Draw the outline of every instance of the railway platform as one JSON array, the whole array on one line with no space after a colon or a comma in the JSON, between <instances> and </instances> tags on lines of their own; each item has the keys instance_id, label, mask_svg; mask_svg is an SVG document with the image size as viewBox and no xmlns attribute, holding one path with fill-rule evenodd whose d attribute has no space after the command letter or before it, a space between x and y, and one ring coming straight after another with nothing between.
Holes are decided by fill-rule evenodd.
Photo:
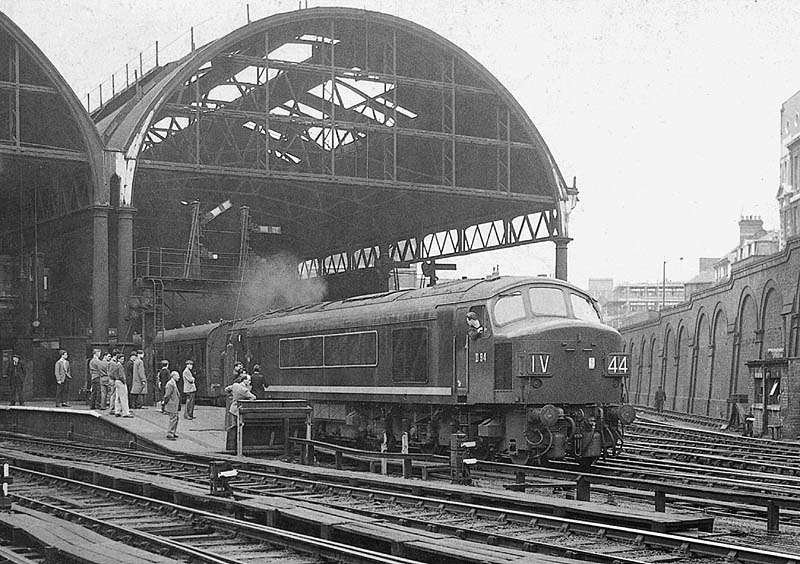
<instances>
[{"instance_id":1,"label":"railway platform","mask_svg":"<svg viewBox=\"0 0 800 564\"><path fill-rule=\"evenodd\" d=\"M129 446L133 444L145 450L193 454L212 454L224 451L226 438L225 423L225 409L221 407L195 406L194 419L185 419L183 410L179 415L178 440L167 440L166 435L169 419L156 405L132 410L133 417L118 417L109 414L108 410L91 410L88 406L73 403L70 407L54 407L50 401L32 401L23 406L0 405L0 427L6 430L48 438L65 438L107 446Z\"/></svg>"}]
</instances>

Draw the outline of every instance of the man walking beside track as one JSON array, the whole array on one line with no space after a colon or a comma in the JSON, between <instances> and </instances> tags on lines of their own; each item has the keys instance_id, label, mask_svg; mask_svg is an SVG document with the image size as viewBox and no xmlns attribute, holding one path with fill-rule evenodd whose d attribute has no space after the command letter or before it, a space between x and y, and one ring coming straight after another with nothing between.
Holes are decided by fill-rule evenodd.
<instances>
[{"instance_id":1,"label":"man walking beside track","mask_svg":"<svg viewBox=\"0 0 800 564\"><path fill-rule=\"evenodd\" d=\"M658 414L661 415L663 411L664 404L666 400L666 394L662 387L663 386L658 386L657 390L655 393L655 404Z\"/></svg>"},{"instance_id":2,"label":"man walking beside track","mask_svg":"<svg viewBox=\"0 0 800 564\"><path fill-rule=\"evenodd\" d=\"M69 397L69 391L71 379L70 367L68 359L68 353L64 350L60 350L60 357L55 364L55 378L57 383L56 398L56 407L70 407L66 401Z\"/></svg>"}]
</instances>

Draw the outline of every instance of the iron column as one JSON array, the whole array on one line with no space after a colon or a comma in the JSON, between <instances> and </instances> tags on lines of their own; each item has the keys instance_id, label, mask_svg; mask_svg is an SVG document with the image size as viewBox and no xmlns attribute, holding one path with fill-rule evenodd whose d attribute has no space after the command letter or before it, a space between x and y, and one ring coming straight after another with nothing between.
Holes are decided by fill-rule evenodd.
<instances>
[{"instance_id":1,"label":"iron column","mask_svg":"<svg viewBox=\"0 0 800 564\"><path fill-rule=\"evenodd\" d=\"M127 341L129 321L126 321L128 304L128 298L132 295L133 279L133 216L136 208L125 206L117 209L118 224L117 251L117 320L116 325L120 341Z\"/></svg>"},{"instance_id":2,"label":"iron column","mask_svg":"<svg viewBox=\"0 0 800 564\"><path fill-rule=\"evenodd\" d=\"M555 278L562 280L567 281L568 271L568 252L567 245L573 239L566 237L558 237L554 239L556 247L555 262Z\"/></svg>"},{"instance_id":3,"label":"iron column","mask_svg":"<svg viewBox=\"0 0 800 564\"><path fill-rule=\"evenodd\" d=\"M108 341L109 303L108 219L110 206L106 205L96 205L92 208L93 226L92 297L92 342L96 344L104 344Z\"/></svg>"}]
</instances>

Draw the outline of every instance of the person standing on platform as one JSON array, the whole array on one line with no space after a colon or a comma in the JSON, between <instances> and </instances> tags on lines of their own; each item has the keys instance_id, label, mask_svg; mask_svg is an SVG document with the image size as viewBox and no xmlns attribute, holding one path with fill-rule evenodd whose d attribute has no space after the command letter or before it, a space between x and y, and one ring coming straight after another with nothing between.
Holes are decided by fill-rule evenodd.
<instances>
[{"instance_id":1,"label":"person standing on platform","mask_svg":"<svg viewBox=\"0 0 800 564\"><path fill-rule=\"evenodd\" d=\"M132 391L133 387L133 365L136 352L132 351L128 360L124 362L123 366L126 380L126 384L128 391L128 401L131 409L136 409L136 397Z\"/></svg>"},{"instance_id":2,"label":"person standing on platform","mask_svg":"<svg viewBox=\"0 0 800 564\"><path fill-rule=\"evenodd\" d=\"M131 355L132 370L133 370L131 393L134 397L134 406L137 408L144 408L144 400L148 391L147 382L144 366L144 363L138 352L132 352Z\"/></svg>"},{"instance_id":3,"label":"person standing on platform","mask_svg":"<svg viewBox=\"0 0 800 564\"><path fill-rule=\"evenodd\" d=\"M109 408L109 405L113 388L109 374L112 355L110 352L106 352L103 356L100 362L100 367L101 375L100 379L101 389L101 402L100 409L105 410Z\"/></svg>"},{"instance_id":4,"label":"person standing on platform","mask_svg":"<svg viewBox=\"0 0 800 564\"><path fill-rule=\"evenodd\" d=\"M60 357L55 364L55 378L57 383L56 398L56 407L70 407L66 401L69 397L69 391L71 379L70 367L68 359L68 353L64 350L59 350Z\"/></svg>"},{"instance_id":5,"label":"person standing on platform","mask_svg":"<svg viewBox=\"0 0 800 564\"><path fill-rule=\"evenodd\" d=\"M192 371L193 367L193 360L190 359L186 361L186 366L183 372L183 391L186 399L184 419L194 419L194 412L196 389L197 391L195 377Z\"/></svg>"},{"instance_id":6,"label":"person standing on platform","mask_svg":"<svg viewBox=\"0 0 800 564\"><path fill-rule=\"evenodd\" d=\"M158 372L157 377L157 383L159 387L158 392L160 397L159 398L162 404L161 411L165 413L163 402L166 384L168 383L171 377L171 372L169 369L169 361L165 359L161 361L161 367Z\"/></svg>"},{"instance_id":7,"label":"person standing on platform","mask_svg":"<svg viewBox=\"0 0 800 564\"><path fill-rule=\"evenodd\" d=\"M170 373L170 378L166 383L162 400L162 408L169 416L169 425L166 437L169 440L177 440L178 413L180 408L180 394L177 385L180 375L176 370Z\"/></svg>"},{"instance_id":8,"label":"person standing on platform","mask_svg":"<svg viewBox=\"0 0 800 564\"><path fill-rule=\"evenodd\" d=\"M260 371L260 365L256 364L253 368L253 372L251 376L251 392L255 395L256 399L267 399L267 386L265 377Z\"/></svg>"},{"instance_id":9,"label":"person standing on platform","mask_svg":"<svg viewBox=\"0 0 800 564\"><path fill-rule=\"evenodd\" d=\"M90 391L90 409L100 409L102 396L101 385L102 370L101 349L95 347L92 358L89 361L89 381L86 386Z\"/></svg>"},{"instance_id":10,"label":"person standing on platform","mask_svg":"<svg viewBox=\"0 0 800 564\"><path fill-rule=\"evenodd\" d=\"M119 417L132 417L128 400L128 390L125 379L125 372L123 364L124 356L122 353L118 353L112 366L112 376L115 386L114 403L112 407L112 412Z\"/></svg>"},{"instance_id":11,"label":"person standing on platform","mask_svg":"<svg viewBox=\"0 0 800 564\"><path fill-rule=\"evenodd\" d=\"M10 396L10 405L14 406L18 400L20 406L24 406L23 390L25 377L25 366L21 363L19 354L13 352L11 363L7 366L6 375L9 381L11 395Z\"/></svg>"},{"instance_id":12,"label":"person standing on platform","mask_svg":"<svg viewBox=\"0 0 800 564\"><path fill-rule=\"evenodd\" d=\"M666 394L662 387L663 386L658 386L657 390L655 393L655 404L658 414L661 415L663 411L664 404L666 400Z\"/></svg>"},{"instance_id":13,"label":"person standing on platform","mask_svg":"<svg viewBox=\"0 0 800 564\"><path fill-rule=\"evenodd\" d=\"M107 366L108 366L109 382L107 393L107 404L109 415L115 414L116 386L116 380L119 376L119 371L122 369L118 362L118 351L115 349L110 355Z\"/></svg>"},{"instance_id":14,"label":"person standing on platform","mask_svg":"<svg viewBox=\"0 0 800 564\"><path fill-rule=\"evenodd\" d=\"M249 377L246 373L242 372L231 385L225 388L225 392L230 395L229 422L226 426L229 435L228 444L237 444L238 440L238 435L241 431L238 419L239 409L239 402L243 400L252 400L257 398L252 393L247 385L247 380ZM232 429L235 429L234 437L231 437Z\"/></svg>"}]
</instances>

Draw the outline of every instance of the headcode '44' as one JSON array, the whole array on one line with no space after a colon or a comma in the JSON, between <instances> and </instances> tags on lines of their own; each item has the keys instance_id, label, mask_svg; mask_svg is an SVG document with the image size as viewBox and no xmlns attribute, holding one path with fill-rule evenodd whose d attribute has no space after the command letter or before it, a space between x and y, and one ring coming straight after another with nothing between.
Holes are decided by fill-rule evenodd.
<instances>
[{"instance_id":1,"label":"headcode '44'","mask_svg":"<svg viewBox=\"0 0 800 564\"><path fill-rule=\"evenodd\" d=\"M629 376L629 361L630 355L625 353L614 353L607 356L607 361L606 372L608 375L619 376Z\"/></svg>"}]
</instances>

